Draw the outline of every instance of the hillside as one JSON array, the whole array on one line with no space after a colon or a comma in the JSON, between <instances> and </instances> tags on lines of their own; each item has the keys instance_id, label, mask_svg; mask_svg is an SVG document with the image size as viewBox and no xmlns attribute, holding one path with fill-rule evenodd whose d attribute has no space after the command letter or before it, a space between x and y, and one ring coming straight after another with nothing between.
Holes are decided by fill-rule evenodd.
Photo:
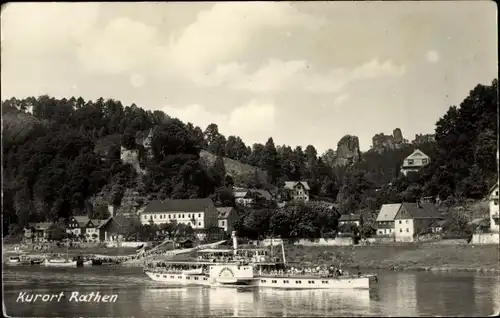
<instances>
[{"instance_id":1,"label":"hillside","mask_svg":"<svg viewBox=\"0 0 500 318\"><path fill-rule=\"evenodd\" d=\"M255 179L259 182L263 184L267 184L267 173L261 169L223 156L223 160L226 172L229 175L233 178L235 186L245 186L250 180ZM213 166L216 160L217 156L205 150L201 150L200 155L200 160L205 167Z\"/></svg>"},{"instance_id":2,"label":"hillside","mask_svg":"<svg viewBox=\"0 0 500 318\"><path fill-rule=\"evenodd\" d=\"M160 111L147 111L135 105L123 106L120 101L100 98L95 101L86 101L82 98L58 99L49 96L31 97L21 100L13 98L2 102L3 126L3 212L4 227L18 230L28 222L54 221L78 214L100 215L103 204L109 203L139 206L152 197L178 199L211 197L220 204L232 204L230 186L248 183L278 187L288 180L304 180L309 183L312 197L316 196L336 200L342 213L354 212L360 209L376 209L385 203L406 201L413 202L421 196L437 196L449 202L482 199L498 177L496 159L498 130L497 113L497 79L490 85L477 85L458 107L452 106L437 122L434 137L419 143L418 148L431 157L431 163L419 172L405 177L398 173L401 162L417 145L409 144L360 153L357 136L345 135L337 145L337 151L330 150L321 157L313 145L292 147L287 145L275 145L271 136L265 143L248 146L237 136L224 136L215 124L211 124L205 129L175 119ZM138 169L122 163L122 148L137 153ZM257 220L265 223L265 218L259 218L245 222L249 226ZM134 209L121 207L124 212ZM391 142L379 141L384 145Z\"/></svg>"}]
</instances>

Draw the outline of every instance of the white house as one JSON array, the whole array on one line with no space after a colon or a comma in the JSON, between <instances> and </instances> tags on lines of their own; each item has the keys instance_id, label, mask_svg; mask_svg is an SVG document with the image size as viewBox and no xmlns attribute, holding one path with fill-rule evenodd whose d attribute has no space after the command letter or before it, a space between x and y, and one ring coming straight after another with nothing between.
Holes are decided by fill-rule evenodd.
<instances>
[{"instance_id":1,"label":"white house","mask_svg":"<svg viewBox=\"0 0 500 318\"><path fill-rule=\"evenodd\" d=\"M239 190L234 192L235 201L240 204L246 206L250 205L255 202L255 198L252 195L250 191L246 190Z\"/></svg>"},{"instance_id":2,"label":"white house","mask_svg":"<svg viewBox=\"0 0 500 318\"><path fill-rule=\"evenodd\" d=\"M385 236L390 235L388 236L393 236L395 231L395 218L401 207L402 203L396 203L394 204L386 204L382 205L381 209L377 217L376 221L377 235Z\"/></svg>"},{"instance_id":3,"label":"white house","mask_svg":"<svg viewBox=\"0 0 500 318\"><path fill-rule=\"evenodd\" d=\"M200 228L218 227L218 212L211 199L207 198L202 199L170 200L156 200L149 203L141 214L140 218L142 224L149 224L151 221L156 224L167 223L174 220L178 223L183 223L190 226L194 229Z\"/></svg>"},{"instance_id":4,"label":"white house","mask_svg":"<svg viewBox=\"0 0 500 318\"><path fill-rule=\"evenodd\" d=\"M489 195L489 208L490 226L490 230L493 232L499 232L499 183L497 182L494 187L490 190Z\"/></svg>"},{"instance_id":5,"label":"white house","mask_svg":"<svg viewBox=\"0 0 500 318\"><path fill-rule=\"evenodd\" d=\"M288 197L292 200L298 201L302 201L306 202L309 201L309 194L310 188L307 182L303 181L286 181L285 184L284 189L287 194Z\"/></svg>"},{"instance_id":6,"label":"white house","mask_svg":"<svg viewBox=\"0 0 500 318\"><path fill-rule=\"evenodd\" d=\"M218 208L217 209L219 214L218 215L218 225L219 227L224 229L227 235L228 234L232 233L233 229L233 223L235 220L237 216L237 214L236 210L232 207L220 207Z\"/></svg>"},{"instance_id":7,"label":"white house","mask_svg":"<svg viewBox=\"0 0 500 318\"><path fill-rule=\"evenodd\" d=\"M414 152L404 159L403 164L401 168L401 172L406 176L408 172L415 172L430 163L430 157L418 149L417 148Z\"/></svg>"},{"instance_id":8,"label":"white house","mask_svg":"<svg viewBox=\"0 0 500 318\"><path fill-rule=\"evenodd\" d=\"M438 211L433 204L416 202L418 203L402 203L401 207L395 217L395 242L414 242L420 233L431 228L431 226L434 222L442 219L440 216Z\"/></svg>"}]
</instances>

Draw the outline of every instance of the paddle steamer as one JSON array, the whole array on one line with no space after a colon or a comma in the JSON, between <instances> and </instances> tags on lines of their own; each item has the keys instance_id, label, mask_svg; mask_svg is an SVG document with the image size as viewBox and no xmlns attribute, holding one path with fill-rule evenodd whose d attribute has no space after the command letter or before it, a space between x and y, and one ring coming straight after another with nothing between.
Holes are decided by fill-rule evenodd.
<instances>
[{"instance_id":1,"label":"paddle steamer","mask_svg":"<svg viewBox=\"0 0 500 318\"><path fill-rule=\"evenodd\" d=\"M198 261L194 262L162 262L162 266L153 268L145 262L144 272L152 280L169 284L215 286L241 286L264 287L287 289L367 289L373 286L378 280L375 275L344 275L316 267L314 271L303 272L286 265L285 250L281 243L281 257L274 257L265 249L238 249L236 236L234 231L232 235L233 243L233 249L210 249L198 250Z\"/></svg>"}]
</instances>

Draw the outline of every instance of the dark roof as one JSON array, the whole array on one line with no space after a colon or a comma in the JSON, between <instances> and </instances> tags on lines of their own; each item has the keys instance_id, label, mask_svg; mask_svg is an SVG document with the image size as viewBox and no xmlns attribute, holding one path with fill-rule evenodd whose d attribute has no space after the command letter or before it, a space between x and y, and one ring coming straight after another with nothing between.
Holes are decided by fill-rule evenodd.
<instances>
[{"instance_id":1,"label":"dark roof","mask_svg":"<svg viewBox=\"0 0 500 318\"><path fill-rule=\"evenodd\" d=\"M430 225L430 227L443 227L446 222L445 220L439 220L432 222Z\"/></svg>"},{"instance_id":2,"label":"dark roof","mask_svg":"<svg viewBox=\"0 0 500 318\"><path fill-rule=\"evenodd\" d=\"M284 188L286 189L293 190L297 185L302 184L306 190L310 190L310 188L307 182L305 181L285 181L285 185Z\"/></svg>"},{"instance_id":3,"label":"dark roof","mask_svg":"<svg viewBox=\"0 0 500 318\"><path fill-rule=\"evenodd\" d=\"M196 199L174 200L165 200L163 201L159 200L150 201L143 212L144 213L154 213L177 212L197 212L204 211L208 206L213 206L213 201L209 198L205 198L201 199Z\"/></svg>"},{"instance_id":4,"label":"dark roof","mask_svg":"<svg viewBox=\"0 0 500 318\"><path fill-rule=\"evenodd\" d=\"M90 220L88 216L74 216L73 218L76 220L81 228L86 227L87 224Z\"/></svg>"},{"instance_id":5,"label":"dark roof","mask_svg":"<svg viewBox=\"0 0 500 318\"><path fill-rule=\"evenodd\" d=\"M218 218L221 219L225 219L229 217L230 213L234 208L232 207L219 207L217 208L218 214Z\"/></svg>"},{"instance_id":6,"label":"dark roof","mask_svg":"<svg viewBox=\"0 0 500 318\"><path fill-rule=\"evenodd\" d=\"M51 227L54 223L50 222L41 222L37 223L29 223L28 226L36 230L46 230Z\"/></svg>"},{"instance_id":7,"label":"dark roof","mask_svg":"<svg viewBox=\"0 0 500 318\"><path fill-rule=\"evenodd\" d=\"M434 204L428 203L423 203L419 204L415 203L402 203L402 208L403 206L413 219L428 218L440 218L440 216L439 212L435 206Z\"/></svg>"},{"instance_id":8,"label":"dark roof","mask_svg":"<svg viewBox=\"0 0 500 318\"><path fill-rule=\"evenodd\" d=\"M361 217L361 215L359 214L343 214L339 219L339 221L360 221Z\"/></svg>"}]
</instances>

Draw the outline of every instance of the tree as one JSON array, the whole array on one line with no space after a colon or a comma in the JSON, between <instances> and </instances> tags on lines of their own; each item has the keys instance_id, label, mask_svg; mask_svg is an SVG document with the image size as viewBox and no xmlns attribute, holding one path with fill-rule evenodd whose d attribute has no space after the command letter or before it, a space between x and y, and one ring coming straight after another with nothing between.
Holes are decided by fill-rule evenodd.
<instances>
[{"instance_id":1,"label":"tree","mask_svg":"<svg viewBox=\"0 0 500 318\"><path fill-rule=\"evenodd\" d=\"M279 165L279 161L276 149L272 138L269 138L264 147L262 154L260 167L262 167L268 173L269 181L274 184L276 183L279 177L280 173Z\"/></svg>"}]
</instances>

